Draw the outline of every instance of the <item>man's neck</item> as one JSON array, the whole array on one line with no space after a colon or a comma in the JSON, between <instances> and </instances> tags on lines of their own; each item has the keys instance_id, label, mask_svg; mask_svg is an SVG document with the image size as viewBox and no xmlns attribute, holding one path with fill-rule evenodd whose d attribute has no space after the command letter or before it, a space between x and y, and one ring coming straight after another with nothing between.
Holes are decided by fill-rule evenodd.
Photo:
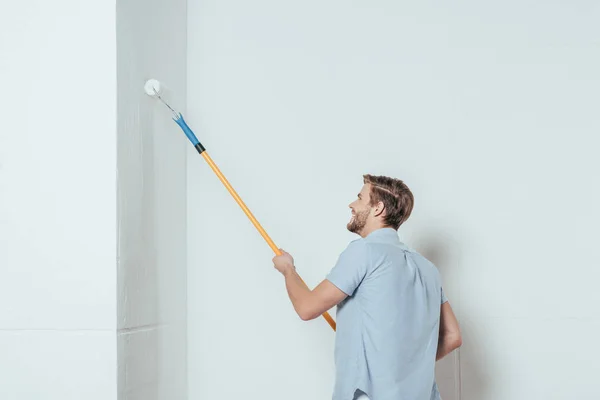
<instances>
[{"instance_id":1,"label":"man's neck","mask_svg":"<svg viewBox=\"0 0 600 400\"><path fill-rule=\"evenodd\" d=\"M365 228L358 234L363 238L365 238L366 237L373 232L380 229L389 227L378 224L374 226L365 226Z\"/></svg>"}]
</instances>

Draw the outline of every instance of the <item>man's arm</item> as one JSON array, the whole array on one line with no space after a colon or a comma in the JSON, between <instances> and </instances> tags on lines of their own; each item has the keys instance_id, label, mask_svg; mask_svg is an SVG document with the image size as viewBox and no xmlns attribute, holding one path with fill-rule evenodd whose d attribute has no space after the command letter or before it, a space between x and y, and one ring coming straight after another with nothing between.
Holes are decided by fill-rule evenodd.
<instances>
[{"instance_id":1,"label":"man's arm","mask_svg":"<svg viewBox=\"0 0 600 400\"><path fill-rule=\"evenodd\" d=\"M448 354L462 345L462 338L458 322L448 301L441 305L440 324L438 347L436 357L436 361L440 360Z\"/></svg>"},{"instance_id":2,"label":"man's arm","mask_svg":"<svg viewBox=\"0 0 600 400\"><path fill-rule=\"evenodd\" d=\"M345 299L347 295L328 280L324 280L312 291L305 285L293 266L284 270L283 274L285 278L287 292L295 310L301 319L305 321L315 319Z\"/></svg>"}]
</instances>

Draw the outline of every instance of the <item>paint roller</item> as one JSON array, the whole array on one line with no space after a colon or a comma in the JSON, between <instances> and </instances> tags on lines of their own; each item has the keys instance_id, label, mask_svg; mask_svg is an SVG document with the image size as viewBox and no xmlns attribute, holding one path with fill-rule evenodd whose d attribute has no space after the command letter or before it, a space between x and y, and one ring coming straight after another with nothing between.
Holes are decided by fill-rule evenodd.
<instances>
[{"instance_id":1,"label":"paint roller","mask_svg":"<svg viewBox=\"0 0 600 400\"><path fill-rule=\"evenodd\" d=\"M161 83L155 79L150 79L145 83L144 88L147 95L157 99L165 105L171 112L174 120L183 131L189 140L199 153L205 160L235 200L276 255L281 255L282 253L237 193L208 154L205 148L197 138L184 119L182 114L174 110L161 96ZM336 330L336 323L327 311L322 315L334 331ZM301 279L305 287L306 283Z\"/></svg>"}]
</instances>

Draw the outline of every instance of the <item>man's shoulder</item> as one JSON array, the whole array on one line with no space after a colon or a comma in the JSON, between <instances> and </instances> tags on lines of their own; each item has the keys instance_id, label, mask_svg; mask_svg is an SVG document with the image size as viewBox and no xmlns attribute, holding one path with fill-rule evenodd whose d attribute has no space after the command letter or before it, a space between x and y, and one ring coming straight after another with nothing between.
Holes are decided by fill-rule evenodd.
<instances>
[{"instance_id":1,"label":"man's shoulder","mask_svg":"<svg viewBox=\"0 0 600 400\"><path fill-rule=\"evenodd\" d=\"M368 245L368 241L364 238L358 238L349 242L344 252L350 252L354 253L361 252L365 252L367 249Z\"/></svg>"}]
</instances>

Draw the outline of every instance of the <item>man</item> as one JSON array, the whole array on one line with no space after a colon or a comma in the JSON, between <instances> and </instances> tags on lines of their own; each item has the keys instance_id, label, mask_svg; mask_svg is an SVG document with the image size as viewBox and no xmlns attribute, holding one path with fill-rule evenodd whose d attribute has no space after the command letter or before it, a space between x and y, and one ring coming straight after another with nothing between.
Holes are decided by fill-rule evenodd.
<instances>
[{"instance_id":1,"label":"man","mask_svg":"<svg viewBox=\"0 0 600 400\"><path fill-rule=\"evenodd\" d=\"M411 214L414 201L412 193L401 180L380 176L364 175L364 184L356 200L349 205L353 215L346 228L362 237L350 243L326 278L312 291L305 286L296 272L292 256L284 251L282 255L273 258L275 268L284 275L288 294L295 310L302 320L312 320L337 305L337 329L335 351L336 378L333 400L369 399L374 400L436 400L440 398L434 375L434 363L461 345L461 335L457 320L443 292L439 272L431 262L398 240L397 229Z\"/></svg>"}]
</instances>

